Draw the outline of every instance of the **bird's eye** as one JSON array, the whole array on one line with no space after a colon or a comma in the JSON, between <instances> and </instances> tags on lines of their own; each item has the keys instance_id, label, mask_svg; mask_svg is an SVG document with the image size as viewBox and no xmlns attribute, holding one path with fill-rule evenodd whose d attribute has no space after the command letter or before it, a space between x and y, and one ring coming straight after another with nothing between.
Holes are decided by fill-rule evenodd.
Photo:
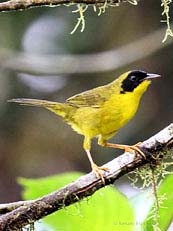
<instances>
[{"instance_id":1,"label":"bird's eye","mask_svg":"<svg viewBox=\"0 0 173 231\"><path fill-rule=\"evenodd\" d=\"M136 81L137 79L137 77L136 76L131 76L130 78L132 81Z\"/></svg>"}]
</instances>

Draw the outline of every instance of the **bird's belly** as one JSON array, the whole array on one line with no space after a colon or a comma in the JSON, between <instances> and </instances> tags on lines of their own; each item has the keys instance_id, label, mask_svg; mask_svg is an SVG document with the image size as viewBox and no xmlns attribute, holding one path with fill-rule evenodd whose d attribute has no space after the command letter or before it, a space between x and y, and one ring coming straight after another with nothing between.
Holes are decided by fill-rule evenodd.
<instances>
[{"instance_id":1,"label":"bird's belly","mask_svg":"<svg viewBox=\"0 0 173 231\"><path fill-rule=\"evenodd\" d=\"M79 108L76 112L74 116L73 123L70 124L74 130L78 133L92 138L93 137L97 136L99 133L101 122L99 116L100 112L99 114L98 109L93 108L89 108L85 107L87 108Z\"/></svg>"},{"instance_id":2,"label":"bird's belly","mask_svg":"<svg viewBox=\"0 0 173 231\"><path fill-rule=\"evenodd\" d=\"M112 111L102 110L95 108L82 108L82 110L78 109L78 110L74 117L73 123L70 124L74 130L80 134L87 136L92 138L101 134L112 134L111 136L121 127L123 123L123 119L120 114L114 113Z\"/></svg>"},{"instance_id":3,"label":"bird's belly","mask_svg":"<svg viewBox=\"0 0 173 231\"><path fill-rule=\"evenodd\" d=\"M94 108L90 107L82 108L77 109L76 112L73 117L73 121L70 124L74 130L80 134L87 136L92 138L93 137L100 135L111 137L122 127L133 117L136 111L136 107L130 107L130 105L122 104L121 110L114 104L110 105L109 101L109 105L101 108Z\"/></svg>"}]
</instances>

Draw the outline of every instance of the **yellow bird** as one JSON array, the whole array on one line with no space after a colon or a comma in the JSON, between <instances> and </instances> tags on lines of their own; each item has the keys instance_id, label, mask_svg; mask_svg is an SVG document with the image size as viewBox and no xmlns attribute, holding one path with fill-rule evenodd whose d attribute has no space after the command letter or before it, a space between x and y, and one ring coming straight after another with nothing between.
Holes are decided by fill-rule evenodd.
<instances>
[{"instance_id":1,"label":"yellow bird","mask_svg":"<svg viewBox=\"0 0 173 231\"><path fill-rule=\"evenodd\" d=\"M86 152L91 165L92 170L95 172L96 176L100 176L104 183L104 179L101 170L109 171L107 169L96 165L93 160L90 153L92 137L98 137L98 144L102 146L124 149L126 151L136 151L141 154L143 154L140 150L137 145L130 146L128 145L123 145L108 143L107 141L116 134L118 130L124 126L135 114L138 108L141 97L148 87L151 82L150 80L154 78L160 77L160 75L148 73L140 70L134 70L132 71L128 71L112 82L106 85L89 90L68 98L65 103L61 103L44 100L20 98L8 100L10 102L14 102L26 105L43 107L62 117L76 132L84 136L83 148Z\"/></svg>"}]
</instances>

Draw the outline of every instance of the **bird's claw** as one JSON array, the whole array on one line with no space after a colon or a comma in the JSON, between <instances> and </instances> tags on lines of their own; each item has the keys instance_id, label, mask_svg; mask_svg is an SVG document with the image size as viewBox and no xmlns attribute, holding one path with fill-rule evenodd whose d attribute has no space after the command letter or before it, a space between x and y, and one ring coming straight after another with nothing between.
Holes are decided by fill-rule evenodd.
<instances>
[{"instance_id":1,"label":"bird's claw","mask_svg":"<svg viewBox=\"0 0 173 231\"><path fill-rule=\"evenodd\" d=\"M143 142L138 142L137 144L133 145L124 145L120 144L106 143L106 144L105 146L113 148L122 149L126 152L133 153L134 153L134 151L138 153L140 155L146 159L146 157L144 153L140 150L139 145Z\"/></svg>"},{"instance_id":2,"label":"bird's claw","mask_svg":"<svg viewBox=\"0 0 173 231\"><path fill-rule=\"evenodd\" d=\"M104 171L109 172L109 169L106 167L101 167L97 166L94 162L92 165L92 169L94 172L96 176L97 177L102 179L100 180L104 183L102 184L105 184L105 182L103 174L101 171Z\"/></svg>"},{"instance_id":3,"label":"bird's claw","mask_svg":"<svg viewBox=\"0 0 173 231\"><path fill-rule=\"evenodd\" d=\"M140 155L146 159L146 157L144 153L142 152L138 146L140 146L138 145L142 143L140 142L134 145L129 146L131 145L125 145L125 150L124 148L125 152L130 152L130 153L134 151L135 151Z\"/></svg>"}]
</instances>

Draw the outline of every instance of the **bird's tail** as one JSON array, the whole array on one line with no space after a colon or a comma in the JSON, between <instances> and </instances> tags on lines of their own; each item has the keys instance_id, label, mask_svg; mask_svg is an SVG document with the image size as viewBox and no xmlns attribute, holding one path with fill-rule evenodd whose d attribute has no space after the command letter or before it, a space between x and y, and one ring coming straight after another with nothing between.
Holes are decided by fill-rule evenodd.
<instances>
[{"instance_id":1,"label":"bird's tail","mask_svg":"<svg viewBox=\"0 0 173 231\"><path fill-rule=\"evenodd\" d=\"M71 110L72 112L72 107L70 105L66 104L60 103L44 100L35 99L23 98L15 98L17 99L12 99L8 100L8 102L12 102L22 104L20 105L34 106L47 108L47 109L64 118L66 118Z\"/></svg>"}]
</instances>

